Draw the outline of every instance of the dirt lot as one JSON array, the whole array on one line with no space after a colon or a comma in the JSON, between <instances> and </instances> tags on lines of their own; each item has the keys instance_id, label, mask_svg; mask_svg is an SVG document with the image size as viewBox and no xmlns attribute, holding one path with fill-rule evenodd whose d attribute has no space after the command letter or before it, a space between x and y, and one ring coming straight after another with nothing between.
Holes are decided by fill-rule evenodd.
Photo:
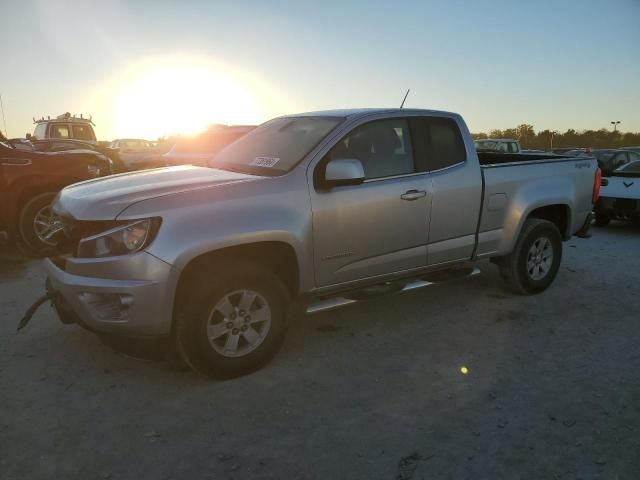
<instances>
[{"instance_id":1,"label":"dirt lot","mask_svg":"<svg viewBox=\"0 0 640 480\"><path fill-rule=\"evenodd\" d=\"M229 478L408 479L577 479L640 479L640 230L620 224L596 231L593 239L566 242L561 273L550 290L536 297L517 297L503 292L495 267L481 263L481 276L398 296L380 298L340 311L294 320L282 351L268 367L250 376L224 382L209 381L190 372L171 369L159 362L136 360L114 352L93 335L77 327L60 325L49 306L40 310L29 327L17 335L14 328L22 313L43 288L43 270L39 261L27 262L6 254L2 257L0 282L0 479L225 479Z\"/></svg>"}]
</instances>

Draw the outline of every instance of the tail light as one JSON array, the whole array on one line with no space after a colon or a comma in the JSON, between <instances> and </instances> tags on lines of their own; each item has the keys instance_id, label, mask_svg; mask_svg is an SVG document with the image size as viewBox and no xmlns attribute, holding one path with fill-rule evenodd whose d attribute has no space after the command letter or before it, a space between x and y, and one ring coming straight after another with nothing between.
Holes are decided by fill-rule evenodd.
<instances>
[{"instance_id":1,"label":"tail light","mask_svg":"<svg viewBox=\"0 0 640 480\"><path fill-rule=\"evenodd\" d=\"M602 172L600 168L597 168L596 170L593 189L592 200L592 204L596 204L600 196L601 189L602 183Z\"/></svg>"}]
</instances>

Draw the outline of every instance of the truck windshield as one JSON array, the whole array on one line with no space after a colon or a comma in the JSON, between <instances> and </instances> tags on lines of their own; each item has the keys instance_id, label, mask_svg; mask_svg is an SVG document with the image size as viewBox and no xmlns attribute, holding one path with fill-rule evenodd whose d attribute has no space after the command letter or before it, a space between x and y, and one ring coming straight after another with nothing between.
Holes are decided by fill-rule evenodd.
<instances>
[{"instance_id":1,"label":"truck windshield","mask_svg":"<svg viewBox=\"0 0 640 480\"><path fill-rule=\"evenodd\" d=\"M300 161L325 137L344 119L339 117L287 117L274 119L263 124L219 152L210 162L210 166L244 173L273 176L281 175L289 171Z\"/></svg>"}]
</instances>

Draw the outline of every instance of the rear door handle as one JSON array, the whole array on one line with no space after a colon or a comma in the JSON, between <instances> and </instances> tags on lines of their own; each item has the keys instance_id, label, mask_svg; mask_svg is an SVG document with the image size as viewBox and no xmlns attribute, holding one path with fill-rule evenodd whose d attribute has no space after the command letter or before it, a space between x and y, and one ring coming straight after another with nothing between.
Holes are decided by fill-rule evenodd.
<instances>
[{"instance_id":1,"label":"rear door handle","mask_svg":"<svg viewBox=\"0 0 640 480\"><path fill-rule=\"evenodd\" d=\"M401 195L401 199L409 201L413 201L423 197L426 196L426 191L422 191L413 189L412 190L408 190L408 191Z\"/></svg>"}]
</instances>

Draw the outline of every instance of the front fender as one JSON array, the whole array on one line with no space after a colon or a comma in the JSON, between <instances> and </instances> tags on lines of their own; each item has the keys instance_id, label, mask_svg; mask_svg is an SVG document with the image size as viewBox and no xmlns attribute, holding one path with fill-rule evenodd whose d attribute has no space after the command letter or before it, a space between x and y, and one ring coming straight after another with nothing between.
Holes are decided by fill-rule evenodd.
<instances>
[{"instance_id":1,"label":"front fender","mask_svg":"<svg viewBox=\"0 0 640 480\"><path fill-rule=\"evenodd\" d=\"M227 248L264 242L278 242L286 244L292 248L298 260L300 289L304 291L313 288L312 228L310 202L306 184L297 183L286 177L201 190L178 195L170 195L135 203L118 216L118 220L151 217L162 217L162 223L157 236L147 249L148 252L173 266L174 274L178 277L186 266L194 259L204 254Z\"/></svg>"}]
</instances>

